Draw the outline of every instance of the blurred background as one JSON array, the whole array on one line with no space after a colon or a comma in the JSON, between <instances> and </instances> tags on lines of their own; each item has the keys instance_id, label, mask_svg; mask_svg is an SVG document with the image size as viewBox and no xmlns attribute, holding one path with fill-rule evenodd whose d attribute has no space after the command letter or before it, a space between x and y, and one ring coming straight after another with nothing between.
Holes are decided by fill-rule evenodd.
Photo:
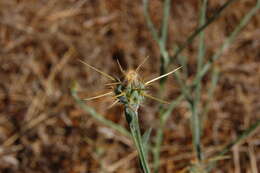
<instances>
[{"instance_id":1,"label":"blurred background","mask_svg":"<svg viewBox=\"0 0 260 173\"><path fill-rule=\"evenodd\" d=\"M148 55L149 57L139 73L145 81L159 75L160 67L160 52L157 44L153 39L145 21L142 0L127 1L121 0L0 0L0 173L47 173L51 172L68 173L97 173L101 172L134 173L139 172L137 155L130 139L99 122L94 119L77 105L70 93L71 83L76 82L80 85L79 94L81 98L93 96L103 93L108 89L104 84L109 81L81 63L76 59L81 59L109 74L118 76L121 72L115 59L119 60L124 69L136 68ZM202 138L204 152L209 154L217 151L226 144L237 137L241 132L260 118L260 16L259 11L238 36L234 43L214 65L220 73L218 83L211 100ZM176 172L188 166L194 159L194 153L192 149L192 139L189 121L190 113L185 102L181 102L173 112L166 124L161 152L160 172ZM169 23L168 50L171 55L174 46L182 44L198 25L199 7L198 0L172 0ZM218 20L206 29L206 38L207 56L214 54L219 47L245 14L256 4L256 0L239 0L227 8ZM241 145L236 145L229 154L229 159L220 161L218 165L213 172L257 173L260 162L260 137L258 132L251 136ZM108 109L113 101L112 97L106 97L86 103L106 118L127 128L122 106L118 105ZM158 103L147 99L140 109L140 118L142 129L158 128ZM181 55L188 57L188 81L193 78L196 68L195 60L198 48L198 43L196 39ZM151 0L149 4L150 15L156 27L161 25L163 1L159 0ZM172 76L167 81L163 100L173 100L182 92ZM207 15L211 16L226 0L209 0ZM206 90L209 85L209 75L203 78L202 103L207 102L208 96ZM158 96L158 84L149 89L152 95ZM173 63L172 69L178 65Z\"/></svg>"}]
</instances>

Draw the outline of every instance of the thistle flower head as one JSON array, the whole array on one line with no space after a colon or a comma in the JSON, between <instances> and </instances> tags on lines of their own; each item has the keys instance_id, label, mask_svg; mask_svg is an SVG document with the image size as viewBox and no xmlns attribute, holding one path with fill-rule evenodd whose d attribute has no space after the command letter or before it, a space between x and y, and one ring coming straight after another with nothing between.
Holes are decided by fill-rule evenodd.
<instances>
[{"instance_id":1,"label":"thistle flower head","mask_svg":"<svg viewBox=\"0 0 260 173\"><path fill-rule=\"evenodd\" d=\"M125 80L129 83L138 82L139 81L139 77L138 73L134 70L129 70L125 75Z\"/></svg>"},{"instance_id":2,"label":"thistle flower head","mask_svg":"<svg viewBox=\"0 0 260 173\"><path fill-rule=\"evenodd\" d=\"M122 104L132 107L130 108L138 109L139 105L143 102L144 98L143 94L144 92L145 87L144 83L140 80L138 73L135 72L137 71L131 70L130 70L124 74L124 81L116 85L114 92L117 97L117 98Z\"/></svg>"},{"instance_id":3,"label":"thistle flower head","mask_svg":"<svg viewBox=\"0 0 260 173\"><path fill-rule=\"evenodd\" d=\"M169 103L167 102L152 96L146 93L146 86L151 84L153 82L167 76L171 74L180 68L180 67L170 72L153 79L150 80L146 82L143 82L140 78L138 72L140 68L143 63L142 63L138 66L136 70L129 70L126 72L124 71L118 61L118 64L124 76L123 82L122 82L118 79L115 78L88 64L83 61L79 60L83 63L97 72L113 81L113 83L107 84L112 86L113 90L113 91L108 93L102 94L98 96L92 97L85 100L89 100L99 98L104 96L111 95L114 93L116 99L117 99L112 105L119 102L130 108L136 111L144 100L145 97L155 100L162 103Z\"/></svg>"}]
</instances>

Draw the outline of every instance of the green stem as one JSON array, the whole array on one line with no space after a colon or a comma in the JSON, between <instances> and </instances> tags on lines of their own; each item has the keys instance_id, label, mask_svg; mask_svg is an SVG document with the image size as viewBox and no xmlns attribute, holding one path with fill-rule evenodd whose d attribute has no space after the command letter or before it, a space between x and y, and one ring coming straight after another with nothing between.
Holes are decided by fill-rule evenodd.
<instances>
[{"instance_id":1,"label":"green stem","mask_svg":"<svg viewBox=\"0 0 260 173\"><path fill-rule=\"evenodd\" d=\"M159 35L150 17L148 7L148 0L143 0L144 14L145 18L147 22L148 27L152 34L153 38L157 41L161 40L159 39Z\"/></svg>"},{"instance_id":2,"label":"green stem","mask_svg":"<svg viewBox=\"0 0 260 173\"><path fill-rule=\"evenodd\" d=\"M191 114L190 124L191 122L192 137L194 149L195 153L196 151L196 156L199 162L202 160L201 142L200 137L201 139L201 128L200 119L197 107L196 108L194 102L190 103L190 107L192 115Z\"/></svg>"},{"instance_id":3,"label":"green stem","mask_svg":"<svg viewBox=\"0 0 260 173\"><path fill-rule=\"evenodd\" d=\"M142 168L144 172L145 173L150 173L149 164L148 166L148 161L145 148L143 147L147 147L143 145L143 142L140 130L138 118L138 114L137 109L135 110L133 110L133 108L126 106L125 107L125 113L127 121L129 125L133 140L135 144L136 148L138 152L138 153Z\"/></svg>"},{"instance_id":4,"label":"green stem","mask_svg":"<svg viewBox=\"0 0 260 173\"><path fill-rule=\"evenodd\" d=\"M207 92L207 101L201 114L202 118L201 116L202 122L201 124L204 125L208 118L208 116L207 115L211 104L210 104L213 98L214 92L216 88L218 82L219 76L219 70L218 72L217 68L213 68L210 80L210 85ZM201 128L204 129L203 125Z\"/></svg>"},{"instance_id":5,"label":"green stem","mask_svg":"<svg viewBox=\"0 0 260 173\"><path fill-rule=\"evenodd\" d=\"M195 89L194 93L195 95L190 104L192 114L191 119L191 124L193 136L193 143L197 158L199 162L202 160L201 138L201 119L199 111L199 107L201 92L201 82L198 82L196 86L195 85ZM199 49L197 59L197 74L201 69L203 64L205 53L205 40L204 31L201 31L199 37ZM202 26L205 24L206 20L207 0L202 0L201 3L199 25Z\"/></svg>"},{"instance_id":6,"label":"green stem","mask_svg":"<svg viewBox=\"0 0 260 173\"><path fill-rule=\"evenodd\" d=\"M156 41L159 47L161 55L161 64L160 71L161 75L166 73L169 65L170 60L169 59L170 57L168 52L166 48L166 44L168 33L169 18L170 12L170 6L171 0L165 0L164 2L163 13L163 17L161 31L161 35L159 35L151 20L148 10L148 0L144 0L144 12L145 18L154 40ZM160 113L160 124L158 129L156 133L154 150L153 154L154 158L153 166L155 171L153 172L157 172L159 171L160 153L160 149L163 139L163 132L166 120L167 119L174 108L169 108L167 112L163 114ZM189 91L188 87L186 87L185 83L181 79L180 72L179 74L178 72L174 74L182 90L186 97L190 96L189 95L188 93ZM164 90L165 82L166 82L166 78L163 78L160 82L160 92L161 94ZM174 107L176 106L175 103L176 103L183 99L184 95L181 95L180 99L176 99L178 100L173 102ZM159 112L162 112L163 106L161 105Z\"/></svg>"},{"instance_id":7,"label":"green stem","mask_svg":"<svg viewBox=\"0 0 260 173\"><path fill-rule=\"evenodd\" d=\"M162 23L161 36L161 42L165 43L163 44L165 45L167 40L168 32L168 27L170 12L171 0L165 0L163 10L163 19Z\"/></svg>"}]
</instances>

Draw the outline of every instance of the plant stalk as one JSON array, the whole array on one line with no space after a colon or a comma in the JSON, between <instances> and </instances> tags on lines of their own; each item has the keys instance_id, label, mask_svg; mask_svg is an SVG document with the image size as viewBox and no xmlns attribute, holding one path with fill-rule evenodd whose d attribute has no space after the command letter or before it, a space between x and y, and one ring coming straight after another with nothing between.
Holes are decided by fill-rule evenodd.
<instances>
[{"instance_id":1,"label":"plant stalk","mask_svg":"<svg viewBox=\"0 0 260 173\"><path fill-rule=\"evenodd\" d=\"M150 173L150 171L148 163L147 152L143 143L142 136L140 130L139 124L138 115L137 109L134 109L126 105L125 108L125 115L130 128L131 134L137 150L138 152L139 158L141 163L142 169L144 172L145 173Z\"/></svg>"}]
</instances>

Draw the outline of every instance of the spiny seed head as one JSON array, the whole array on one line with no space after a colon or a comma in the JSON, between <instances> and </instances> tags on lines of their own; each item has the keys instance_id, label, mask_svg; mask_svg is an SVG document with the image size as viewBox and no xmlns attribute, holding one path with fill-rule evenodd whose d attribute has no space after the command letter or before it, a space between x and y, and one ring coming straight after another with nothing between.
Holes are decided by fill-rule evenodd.
<instances>
[{"instance_id":1,"label":"spiny seed head","mask_svg":"<svg viewBox=\"0 0 260 173\"><path fill-rule=\"evenodd\" d=\"M130 70L124 74L124 82L117 85L114 91L115 93L115 95L120 95L119 97L118 98L120 102L126 105L130 105L132 107L139 107L139 105L143 102L144 98L143 94L144 92L145 86L141 80L140 79L138 73L134 70ZM122 93L124 93L122 96L121 96Z\"/></svg>"},{"instance_id":2,"label":"spiny seed head","mask_svg":"<svg viewBox=\"0 0 260 173\"><path fill-rule=\"evenodd\" d=\"M146 97L155 100L159 102L169 104L169 103L158 98L154 97L150 95L145 92L146 86L150 85L152 83L173 73L181 67L178 68L160 76L150 80L146 82L143 82L140 78L138 74L138 71L145 61L144 61L138 66L136 70L129 70L126 72L123 70L119 62L120 61L117 61L121 71L124 75L123 83L122 81L117 78L114 77L92 66L81 60L79 60L79 61L97 72L113 81L114 82L106 85L111 85L114 91L103 94L93 97L85 99L86 100L90 100L99 98L105 96L114 94L117 99L112 105L116 103L120 102L127 106L130 106L131 108L138 109L138 108L143 101L145 96Z\"/></svg>"}]
</instances>

